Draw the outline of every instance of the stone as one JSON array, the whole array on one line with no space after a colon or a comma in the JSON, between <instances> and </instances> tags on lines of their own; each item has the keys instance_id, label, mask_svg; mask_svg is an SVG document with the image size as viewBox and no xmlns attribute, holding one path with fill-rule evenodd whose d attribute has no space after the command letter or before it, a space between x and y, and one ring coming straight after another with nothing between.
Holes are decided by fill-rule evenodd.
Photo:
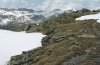
<instances>
[{"instance_id":1,"label":"stone","mask_svg":"<svg viewBox=\"0 0 100 65\"><path fill-rule=\"evenodd\" d=\"M97 38L97 36L90 34L81 34L83 35L79 35L76 37L81 38Z\"/></svg>"}]
</instances>

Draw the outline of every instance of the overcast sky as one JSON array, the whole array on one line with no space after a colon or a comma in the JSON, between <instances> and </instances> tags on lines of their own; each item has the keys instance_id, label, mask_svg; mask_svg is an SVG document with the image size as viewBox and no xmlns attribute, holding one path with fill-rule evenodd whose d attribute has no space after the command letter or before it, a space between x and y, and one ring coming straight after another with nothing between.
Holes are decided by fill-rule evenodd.
<instances>
[{"instance_id":1,"label":"overcast sky","mask_svg":"<svg viewBox=\"0 0 100 65\"><path fill-rule=\"evenodd\" d=\"M38 7L39 8L44 8L42 9L48 8L52 9L57 8L66 9L64 8L69 9L77 8L76 9L84 8L88 8L93 9L100 8L100 0L0 0L0 7L3 8L33 8L33 9Z\"/></svg>"}]
</instances>

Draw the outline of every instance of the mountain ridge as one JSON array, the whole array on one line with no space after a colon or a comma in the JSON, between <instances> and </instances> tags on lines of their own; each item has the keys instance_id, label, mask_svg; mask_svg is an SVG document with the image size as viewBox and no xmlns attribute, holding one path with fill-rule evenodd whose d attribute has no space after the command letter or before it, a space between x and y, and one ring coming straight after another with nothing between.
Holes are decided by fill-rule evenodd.
<instances>
[{"instance_id":1,"label":"mountain ridge","mask_svg":"<svg viewBox=\"0 0 100 65\"><path fill-rule=\"evenodd\" d=\"M4 8L0 8L0 24L2 25L6 24L10 22L14 22L15 21L19 23L20 22L21 23L25 22L29 22L34 23L35 22L39 22L45 19L46 18L47 18L51 16L60 14L64 12L64 11L59 10L61 9L55 9L51 11L46 12L48 11L38 10L39 11L36 10L24 8L12 9ZM75 11L74 8L73 11Z\"/></svg>"}]
</instances>

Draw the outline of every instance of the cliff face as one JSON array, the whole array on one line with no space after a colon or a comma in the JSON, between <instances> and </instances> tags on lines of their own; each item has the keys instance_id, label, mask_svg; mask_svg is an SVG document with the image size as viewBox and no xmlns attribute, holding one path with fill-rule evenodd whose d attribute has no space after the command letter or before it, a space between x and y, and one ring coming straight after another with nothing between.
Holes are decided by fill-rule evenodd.
<instances>
[{"instance_id":1,"label":"cliff face","mask_svg":"<svg viewBox=\"0 0 100 65\"><path fill-rule=\"evenodd\" d=\"M47 35L47 36L42 39L42 47L37 48L26 52L25 50L21 55L19 55L11 57L11 59L9 65L100 65L100 36L97 32L97 30L99 34L100 29L100 25L98 22L97 24L95 20L78 21L75 21L75 19L80 14L72 13L69 15L67 14L61 15L57 17L53 17L53 18L46 21L42 23L38 26L37 26L35 30L33 29L34 25L31 24L29 29L27 31L40 31ZM96 28L96 30L93 29ZM88 13L87 11L86 13ZM75 16L76 14L76 17Z\"/></svg>"}]
</instances>

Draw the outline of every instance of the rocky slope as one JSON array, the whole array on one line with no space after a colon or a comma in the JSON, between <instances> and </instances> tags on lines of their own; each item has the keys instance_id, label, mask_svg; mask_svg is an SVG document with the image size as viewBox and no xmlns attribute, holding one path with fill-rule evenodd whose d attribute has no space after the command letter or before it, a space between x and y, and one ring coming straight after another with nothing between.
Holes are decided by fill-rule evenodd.
<instances>
[{"instance_id":1,"label":"rocky slope","mask_svg":"<svg viewBox=\"0 0 100 65\"><path fill-rule=\"evenodd\" d=\"M40 22L42 20L43 20L48 17L53 15L57 15L65 11L61 11L60 9L55 9L50 11L36 10L24 8L15 9L1 8L0 9L0 25L5 25L5 24L13 22L14 23L18 23L29 22L27 23Z\"/></svg>"},{"instance_id":2,"label":"rocky slope","mask_svg":"<svg viewBox=\"0 0 100 65\"><path fill-rule=\"evenodd\" d=\"M21 8L17 9L10 9L4 8L0 8L0 25L4 25L12 22L15 23L19 23L28 22L33 23L31 22L36 22L37 21L38 22L45 18L45 16L40 14L39 12L32 9ZM37 19L38 17L38 21Z\"/></svg>"},{"instance_id":3,"label":"rocky slope","mask_svg":"<svg viewBox=\"0 0 100 65\"><path fill-rule=\"evenodd\" d=\"M42 47L37 48L29 51L23 51L21 55L13 56L11 58L9 65L100 65L100 34L97 33L100 33L100 23L97 23L96 20L92 20L76 21L75 18L79 17L79 16L87 14L91 14L91 12L86 10L82 10L82 12L79 11L79 12L66 13L62 14L57 17L54 17L54 16L46 20L38 25L32 24L27 25L26 30L28 32L38 31L44 33L42 34L46 34L47 36L43 38L41 42L42 42Z\"/></svg>"}]
</instances>

